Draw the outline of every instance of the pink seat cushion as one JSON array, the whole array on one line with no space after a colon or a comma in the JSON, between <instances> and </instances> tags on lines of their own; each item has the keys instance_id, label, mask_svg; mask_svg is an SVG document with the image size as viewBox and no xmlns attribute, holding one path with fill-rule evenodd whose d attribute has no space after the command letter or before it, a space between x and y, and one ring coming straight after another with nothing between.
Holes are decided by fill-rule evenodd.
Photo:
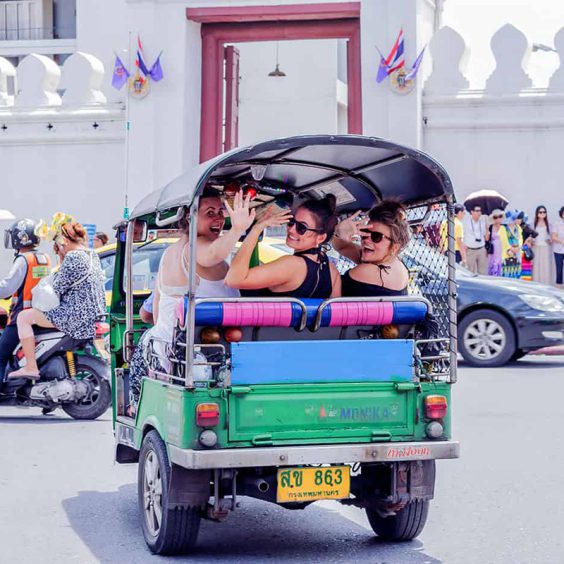
<instances>
[{"instance_id":1,"label":"pink seat cushion","mask_svg":"<svg viewBox=\"0 0 564 564\"><path fill-rule=\"evenodd\" d=\"M392 302L341 302L330 304L330 310L331 314L329 326L383 325L391 324L394 311Z\"/></svg>"},{"instance_id":2,"label":"pink seat cushion","mask_svg":"<svg viewBox=\"0 0 564 564\"><path fill-rule=\"evenodd\" d=\"M292 303L231 303L227 302L223 304L223 320L222 325L227 326L259 326L282 327L289 327L292 322Z\"/></svg>"}]
</instances>

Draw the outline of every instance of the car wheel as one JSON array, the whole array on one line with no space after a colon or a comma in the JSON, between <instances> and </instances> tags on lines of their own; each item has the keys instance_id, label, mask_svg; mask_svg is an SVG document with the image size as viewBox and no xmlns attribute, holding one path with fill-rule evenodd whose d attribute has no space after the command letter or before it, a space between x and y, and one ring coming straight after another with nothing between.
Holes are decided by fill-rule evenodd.
<instances>
[{"instance_id":1,"label":"car wheel","mask_svg":"<svg viewBox=\"0 0 564 564\"><path fill-rule=\"evenodd\" d=\"M483 367L493 367L505 365L513 356L517 350L515 332L510 322L505 316L498 312L490 310L482 309L473 312L464 317L459 324L458 333L459 350L466 362L472 366Z\"/></svg>"}]
</instances>

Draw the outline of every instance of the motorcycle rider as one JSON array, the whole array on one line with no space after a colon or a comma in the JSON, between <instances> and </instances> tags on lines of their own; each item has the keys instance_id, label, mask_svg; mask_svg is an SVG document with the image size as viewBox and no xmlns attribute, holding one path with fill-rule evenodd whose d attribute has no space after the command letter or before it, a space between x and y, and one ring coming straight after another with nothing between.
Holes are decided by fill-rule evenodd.
<instances>
[{"instance_id":1,"label":"motorcycle rider","mask_svg":"<svg viewBox=\"0 0 564 564\"><path fill-rule=\"evenodd\" d=\"M17 221L5 231L4 240L5 249L15 249L15 258L11 269L7 277L0 280L0 300L13 296L7 325L0 337L0 384L4 381L7 364L19 342L16 320L18 315L22 310L31 308L32 290L42 278L48 275L51 270L51 264L48 255L36 251L40 241L36 233L37 224L33 220L25 218Z\"/></svg>"}]
</instances>

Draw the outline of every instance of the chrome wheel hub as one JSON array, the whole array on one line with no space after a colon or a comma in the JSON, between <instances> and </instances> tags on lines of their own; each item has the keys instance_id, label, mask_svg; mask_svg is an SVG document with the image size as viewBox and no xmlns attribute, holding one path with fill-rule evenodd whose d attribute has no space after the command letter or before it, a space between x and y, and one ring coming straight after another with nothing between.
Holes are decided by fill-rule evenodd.
<instances>
[{"instance_id":1,"label":"chrome wheel hub","mask_svg":"<svg viewBox=\"0 0 564 564\"><path fill-rule=\"evenodd\" d=\"M501 325L495 321L490 319L477 319L470 324L466 329L463 336L464 343L467 350L474 358L481 360L491 360L499 356L506 346L507 337L505 331Z\"/></svg>"},{"instance_id":2,"label":"chrome wheel hub","mask_svg":"<svg viewBox=\"0 0 564 564\"><path fill-rule=\"evenodd\" d=\"M149 451L145 459L144 464L143 494L144 506L144 515L146 523L150 533L154 536L159 535L162 517L162 481L157 457L154 451Z\"/></svg>"}]
</instances>

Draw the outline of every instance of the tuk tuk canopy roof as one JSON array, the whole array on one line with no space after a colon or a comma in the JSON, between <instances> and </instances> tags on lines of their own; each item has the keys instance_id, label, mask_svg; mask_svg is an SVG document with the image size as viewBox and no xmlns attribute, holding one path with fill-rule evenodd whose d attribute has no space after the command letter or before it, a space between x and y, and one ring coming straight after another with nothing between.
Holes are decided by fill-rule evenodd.
<instances>
[{"instance_id":1,"label":"tuk tuk canopy roof","mask_svg":"<svg viewBox=\"0 0 564 564\"><path fill-rule=\"evenodd\" d=\"M337 197L337 207L340 212L369 208L380 199L392 197L397 198L407 206L444 201L453 194L452 184L444 168L423 152L378 138L348 135L341 136L318 135L291 137L264 142L245 148L238 148L214 158L189 170L162 188L147 195L131 212L131 219L184 206L190 206L196 196L200 194L208 182L225 183L231 180L253 180L251 167L260 165L264 176L259 185L318 199L331 192Z\"/></svg>"}]
</instances>

